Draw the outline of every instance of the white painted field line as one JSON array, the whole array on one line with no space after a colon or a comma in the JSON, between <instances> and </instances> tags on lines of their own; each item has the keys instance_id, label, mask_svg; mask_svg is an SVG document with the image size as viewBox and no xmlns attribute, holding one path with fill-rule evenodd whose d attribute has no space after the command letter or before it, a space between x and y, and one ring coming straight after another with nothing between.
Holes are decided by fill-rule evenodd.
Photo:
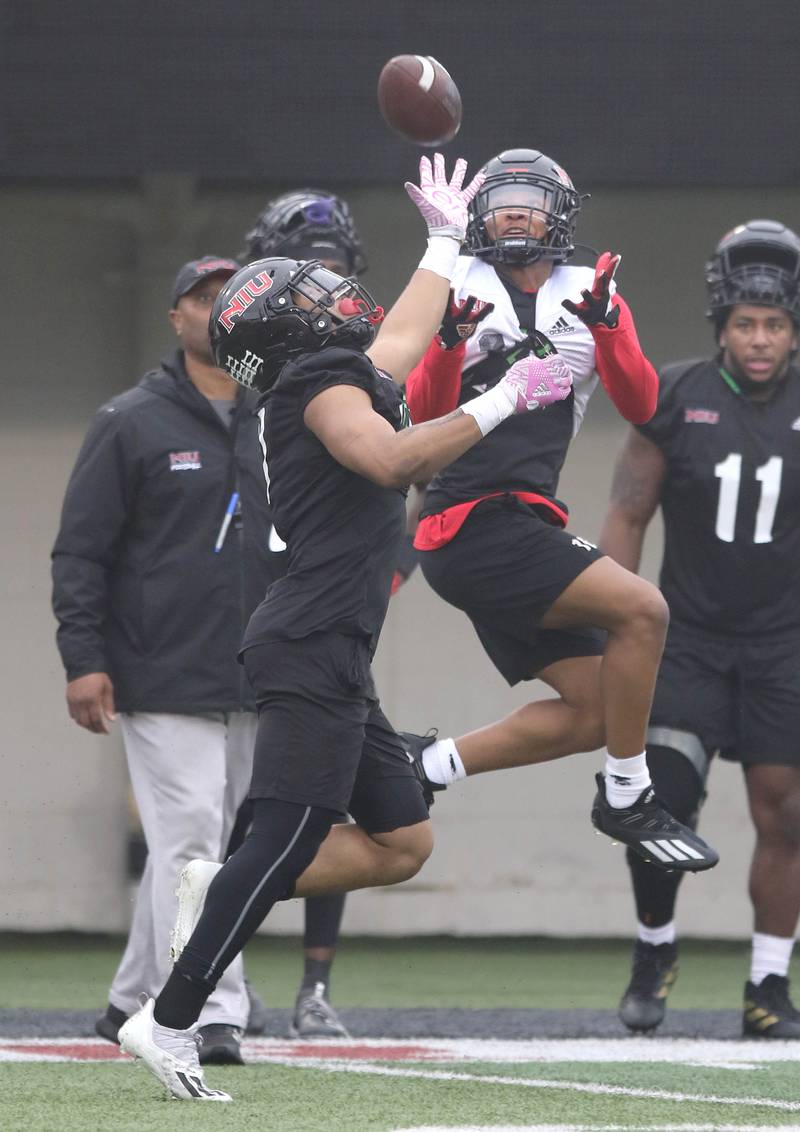
<instances>
[{"instance_id":1,"label":"white painted field line","mask_svg":"<svg viewBox=\"0 0 800 1132\"><path fill-rule=\"evenodd\" d=\"M707 1095L591 1083L460 1073L436 1070L415 1070L381 1066L368 1063L354 1063L297 1058L273 1058L272 1063L305 1068L315 1068L322 1072L343 1072L427 1080L502 1085L529 1088L549 1089L598 1095L619 1096L652 1100L686 1101L740 1107L758 1107L790 1112L800 1112L800 1101L796 1102L750 1097L722 1097L711 1094Z\"/></svg>"},{"instance_id":2,"label":"white painted field line","mask_svg":"<svg viewBox=\"0 0 800 1132\"><path fill-rule=\"evenodd\" d=\"M524 1126L502 1126L492 1125L470 1126L418 1126L392 1130L394 1132L797 1132L799 1125L758 1125L704 1124L614 1125L537 1125Z\"/></svg>"}]
</instances>

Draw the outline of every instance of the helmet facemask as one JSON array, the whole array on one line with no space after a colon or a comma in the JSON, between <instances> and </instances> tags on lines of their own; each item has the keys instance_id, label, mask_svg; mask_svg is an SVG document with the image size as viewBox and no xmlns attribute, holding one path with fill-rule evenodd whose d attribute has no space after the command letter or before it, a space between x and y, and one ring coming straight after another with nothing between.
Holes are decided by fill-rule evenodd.
<instances>
[{"instance_id":1,"label":"helmet facemask","mask_svg":"<svg viewBox=\"0 0 800 1132\"><path fill-rule=\"evenodd\" d=\"M231 278L217 296L208 324L216 364L242 385L263 393L271 388L284 365L290 360L328 345L339 345L364 350L372 341L383 315L366 290L354 279L346 279L323 267L318 261L300 262L283 256L254 261Z\"/></svg>"},{"instance_id":2,"label":"helmet facemask","mask_svg":"<svg viewBox=\"0 0 800 1132\"><path fill-rule=\"evenodd\" d=\"M376 305L370 294L353 278L343 278L317 261L303 263L286 290L291 294L293 302L297 304L297 295L306 300L297 310L304 314L313 333L317 337L319 346L326 345L348 346L364 350L371 344L384 315L383 309ZM271 303L278 306L283 300L283 296L275 296Z\"/></svg>"},{"instance_id":3,"label":"helmet facemask","mask_svg":"<svg viewBox=\"0 0 800 1132\"><path fill-rule=\"evenodd\" d=\"M721 241L705 269L709 301L708 317L712 319L718 333L733 306L740 305L772 306L784 309L791 317L796 326L800 325L800 242L794 232L775 221L752 221L735 229Z\"/></svg>"},{"instance_id":4,"label":"helmet facemask","mask_svg":"<svg viewBox=\"0 0 800 1132\"><path fill-rule=\"evenodd\" d=\"M520 169L506 171L494 177L489 176L469 207L470 217L467 232L467 249L477 257L512 266L525 266L543 260L565 261L574 253L573 236L581 199L572 186L554 179ZM508 225L503 221L506 217L512 222Z\"/></svg>"}]
</instances>

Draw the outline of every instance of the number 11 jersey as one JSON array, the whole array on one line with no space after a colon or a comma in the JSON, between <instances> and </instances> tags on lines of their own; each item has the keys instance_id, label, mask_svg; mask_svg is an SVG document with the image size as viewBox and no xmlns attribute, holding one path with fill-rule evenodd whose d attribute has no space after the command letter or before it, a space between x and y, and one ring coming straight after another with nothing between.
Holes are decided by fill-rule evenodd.
<instances>
[{"instance_id":1,"label":"number 11 jersey","mask_svg":"<svg viewBox=\"0 0 800 1132\"><path fill-rule=\"evenodd\" d=\"M767 401L755 401L735 391L725 380L717 359L669 364L661 373L657 413L638 430L664 453L667 467L660 498L665 528L665 544L660 583L675 621L712 632L732 636L765 636L800 631L800 373L794 365Z\"/></svg>"}]
</instances>

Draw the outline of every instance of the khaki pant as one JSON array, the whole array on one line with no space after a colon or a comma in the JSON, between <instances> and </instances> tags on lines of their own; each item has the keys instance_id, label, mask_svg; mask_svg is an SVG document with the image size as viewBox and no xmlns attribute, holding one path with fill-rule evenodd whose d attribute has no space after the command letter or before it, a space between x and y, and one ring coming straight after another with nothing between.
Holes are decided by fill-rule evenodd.
<instances>
[{"instance_id":1,"label":"khaki pant","mask_svg":"<svg viewBox=\"0 0 800 1132\"><path fill-rule=\"evenodd\" d=\"M138 994L157 995L170 972L169 939L177 911L175 892L180 871L190 859L220 860L229 839L236 813L249 788L257 719L255 713L212 714L199 716L161 713L130 713L121 716L121 727L132 785L148 850L147 862L137 895L127 945L109 992L109 1003L130 1015L138 1008ZM243 1027L248 1019L248 999L243 978L242 960L239 956L223 975L200 1016L199 1024L222 1023Z\"/></svg>"}]
</instances>

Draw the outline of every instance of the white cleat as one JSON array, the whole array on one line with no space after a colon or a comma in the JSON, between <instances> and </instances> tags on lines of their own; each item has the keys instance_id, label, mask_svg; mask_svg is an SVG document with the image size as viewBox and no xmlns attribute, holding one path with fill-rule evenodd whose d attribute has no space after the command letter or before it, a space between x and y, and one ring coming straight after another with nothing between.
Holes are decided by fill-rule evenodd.
<instances>
[{"instance_id":1,"label":"white cleat","mask_svg":"<svg viewBox=\"0 0 800 1132\"><path fill-rule=\"evenodd\" d=\"M149 998L136 1014L132 1015L119 1031L120 1046L123 1051L142 1061L167 1090L171 1097L181 1100L192 1100L229 1102L233 1099L227 1093L209 1088L204 1081L203 1071L199 1063L196 1036L192 1030L176 1030L158 1024L153 1017L155 999Z\"/></svg>"},{"instance_id":2,"label":"white cleat","mask_svg":"<svg viewBox=\"0 0 800 1132\"><path fill-rule=\"evenodd\" d=\"M181 871L177 888L175 893L178 899L178 911L175 925L170 935L170 957L173 963L177 960L193 932L202 912L208 887L222 866L219 863L196 859L189 862Z\"/></svg>"}]
</instances>

